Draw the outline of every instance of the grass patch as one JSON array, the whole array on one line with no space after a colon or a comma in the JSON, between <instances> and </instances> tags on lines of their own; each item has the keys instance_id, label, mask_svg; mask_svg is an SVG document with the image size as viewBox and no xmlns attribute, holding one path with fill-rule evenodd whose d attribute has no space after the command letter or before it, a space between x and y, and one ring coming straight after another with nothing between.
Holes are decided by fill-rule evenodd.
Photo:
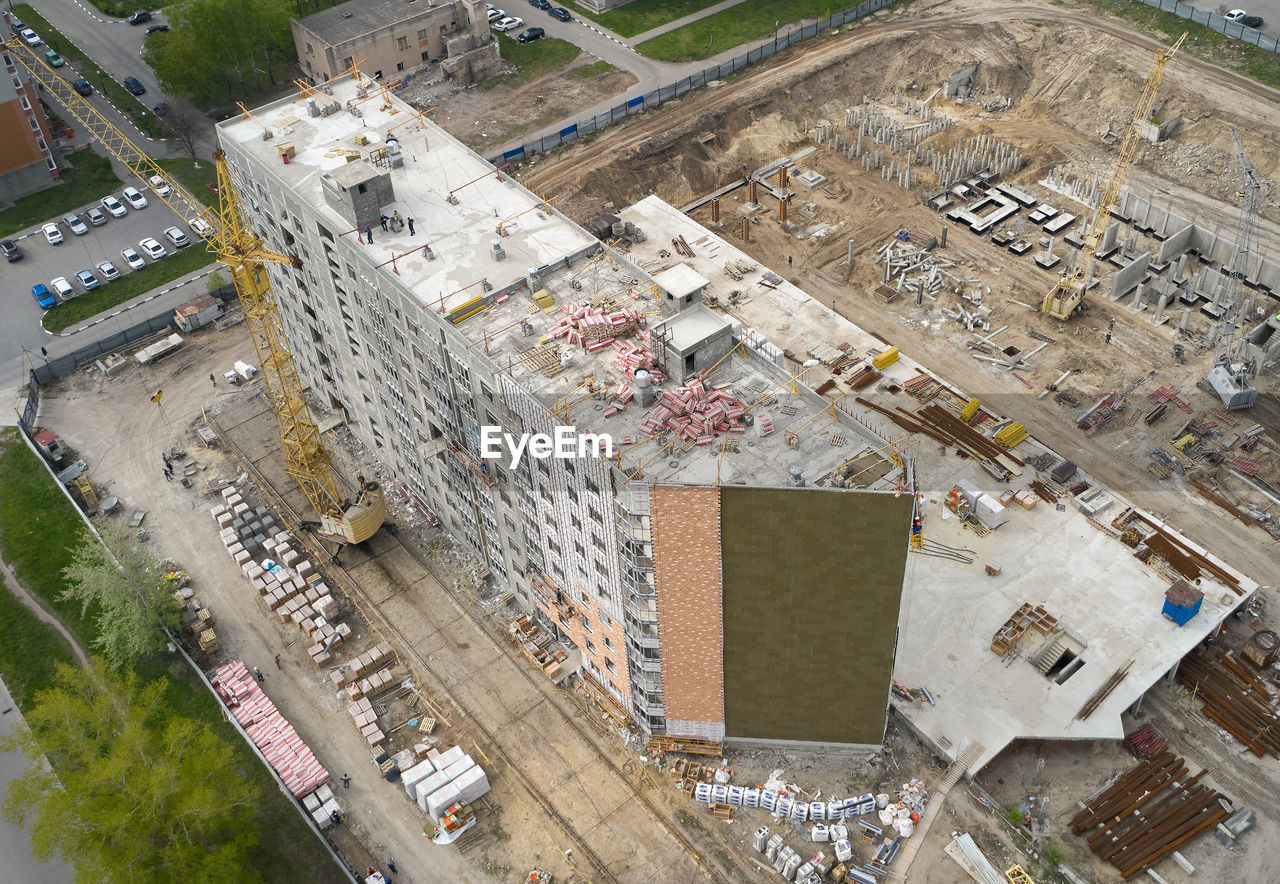
<instances>
[{"instance_id":1,"label":"grass patch","mask_svg":"<svg viewBox=\"0 0 1280 884\"><path fill-rule=\"evenodd\" d=\"M0 236L6 237L32 226L98 202L106 194L118 189L123 183L112 170L110 161L88 149L68 154L60 172L61 183L44 190L16 200L14 205L0 213Z\"/></svg>"},{"instance_id":2,"label":"grass patch","mask_svg":"<svg viewBox=\"0 0 1280 884\"><path fill-rule=\"evenodd\" d=\"M1189 36L1180 51L1248 77L1273 88L1280 88L1280 56L1191 21L1132 0L1087 0L1093 5L1121 18L1139 31L1164 39L1169 45L1185 31Z\"/></svg>"},{"instance_id":3,"label":"grass patch","mask_svg":"<svg viewBox=\"0 0 1280 884\"><path fill-rule=\"evenodd\" d=\"M512 85L531 80L543 74L562 69L572 62L582 52L578 47L566 41L554 38L546 38L522 45L504 33L498 33L498 39L502 57L516 72L492 77L483 82L482 88L488 89L501 85Z\"/></svg>"},{"instance_id":4,"label":"grass patch","mask_svg":"<svg viewBox=\"0 0 1280 884\"><path fill-rule=\"evenodd\" d=\"M572 73L575 77L586 80L594 78L608 73L615 70L614 66L607 62L602 60L598 60L592 64L576 69Z\"/></svg>"},{"instance_id":5,"label":"grass patch","mask_svg":"<svg viewBox=\"0 0 1280 884\"><path fill-rule=\"evenodd\" d=\"M0 429L0 552L26 587L62 620L83 646L89 646L96 634L93 612L81 617L78 603L57 601L63 585L60 571L70 562L72 548L78 543L84 528L78 514L13 428ZM179 656L164 654L141 660L134 668L145 682L162 676L170 679L163 701L172 712L205 723L235 747L237 767L258 785L262 798L256 816L259 842L249 853L263 880L288 884L342 884L346 879L268 772L226 720L219 704ZM0 665L10 686L27 697L51 676L55 657L70 661L70 653L60 638L25 609L10 611L18 602L6 591L0 594L0 621L7 625L5 642L0 644ZM10 681L10 660L18 662L17 683ZM25 616L35 624L28 638ZM37 633L35 626L47 631L51 639Z\"/></svg>"},{"instance_id":6,"label":"grass patch","mask_svg":"<svg viewBox=\"0 0 1280 884\"><path fill-rule=\"evenodd\" d=\"M695 814L683 809L676 811L676 818L679 824L684 827L694 831L703 831L704 828Z\"/></svg>"},{"instance_id":7,"label":"grass patch","mask_svg":"<svg viewBox=\"0 0 1280 884\"><path fill-rule=\"evenodd\" d=\"M160 159L157 163L189 190L193 195L207 206L218 208L219 196L209 189L208 185L212 183L216 184L217 172L213 162L209 160L198 161L186 158Z\"/></svg>"},{"instance_id":8,"label":"grass patch","mask_svg":"<svg viewBox=\"0 0 1280 884\"><path fill-rule=\"evenodd\" d=\"M763 39L775 35L775 22L784 25L803 19L823 19L848 7L841 3L828 0L746 0L736 6L639 44L635 48L640 54L659 60L681 62L706 58L745 43Z\"/></svg>"},{"instance_id":9,"label":"grass patch","mask_svg":"<svg viewBox=\"0 0 1280 884\"><path fill-rule=\"evenodd\" d=\"M162 128L158 119L152 111L103 70L68 39L52 26L29 5L19 4L13 6L13 13L43 38L48 47L56 51L84 77L98 91L102 93L128 116L143 133L152 138L159 138L163 136ZM73 77L63 76L69 82Z\"/></svg>"},{"instance_id":10,"label":"grass patch","mask_svg":"<svg viewBox=\"0 0 1280 884\"><path fill-rule=\"evenodd\" d=\"M0 622L5 623L5 640L0 643L0 673L20 709L28 709L36 692L51 686L57 663L76 664L68 643L54 629L42 621L13 595L7 583L0 579Z\"/></svg>"},{"instance_id":11,"label":"grass patch","mask_svg":"<svg viewBox=\"0 0 1280 884\"><path fill-rule=\"evenodd\" d=\"M622 7L600 13L579 4L573 4L573 12L596 22L623 37L631 37L694 13L720 2L720 0L635 0Z\"/></svg>"},{"instance_id":12,"label":"grass patch","mask_svg":"<svg viewBox=\"0 0 1280 884\"><path fill-rule=\"evenodd\" d=\"M124 273L117 279L81 295L46 312L43 319L43 327L50 332L59 333L88 319L175 279L196 271L217 261L216 256L206 248L203 241L193 233L189 233L192 243L191 247L175 252L167 242L162 243L171 253L158 262L150 263L141 270ZM193 298L204 292L200 289L192 294ZM115 262L118 270L123 261Z\"/></svg>"}]
</instances>

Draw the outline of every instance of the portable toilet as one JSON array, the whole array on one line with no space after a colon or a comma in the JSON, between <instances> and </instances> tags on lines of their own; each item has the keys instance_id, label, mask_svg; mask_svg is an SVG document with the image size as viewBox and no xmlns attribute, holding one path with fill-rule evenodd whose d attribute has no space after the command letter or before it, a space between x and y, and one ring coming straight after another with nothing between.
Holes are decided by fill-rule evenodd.
<instances>
[{"instance_id":1,"label":"portable toilet","mask_svg":"<svg viewBox=\"0 0 1280 884\"><path fill-rule=\"evenodd\" d=\"M1203 601L1203 591L1183 580L1177 580L1166 592L1162 612L1164 616L1170 619L1179 626L1185 626L1199 610Z\"/></svg>"}]
</instances>

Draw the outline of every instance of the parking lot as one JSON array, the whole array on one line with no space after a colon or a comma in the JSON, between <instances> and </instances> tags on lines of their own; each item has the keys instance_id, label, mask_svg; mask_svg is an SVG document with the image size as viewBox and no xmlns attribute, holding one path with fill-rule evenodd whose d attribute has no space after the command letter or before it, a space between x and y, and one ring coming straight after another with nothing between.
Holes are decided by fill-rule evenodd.
<instances>
[{"instance_id":1,"label":"parking lot","mask_svg":"<svg viewBox=\"0 0 1280 884\"><path fill-rule=\"evenodd\" d=\"M83 213L84 205L78 215L88 228L88 233L76 237L61 220L61 216L46 220L58 223L64 243L50 246L38 225L12 238L25 253L21 261L3 265L6 280L10 280L5 297L15 303L9 304L5 312L17 308L16 316L38 322L43 312L31 295L31 286L40 282L52 290L51 279L62 276L72 281L78 295L84 293L84 288L74 281L75 271L88 268L102 282L95 265L109 260L123 276L131 271L119 252L128 246L141 253L139 241L149 236L161 243L171 256L176 250L162 235L167 227L178 226L193 243L200 242L182 219L148 189L139 188L148 199L148 206L140 211L130 208L123 218L114 218L105 212L108 221L100 227L89 226ZM119 189L112 194L120 198Z\"/></svg>"}]
</instances>

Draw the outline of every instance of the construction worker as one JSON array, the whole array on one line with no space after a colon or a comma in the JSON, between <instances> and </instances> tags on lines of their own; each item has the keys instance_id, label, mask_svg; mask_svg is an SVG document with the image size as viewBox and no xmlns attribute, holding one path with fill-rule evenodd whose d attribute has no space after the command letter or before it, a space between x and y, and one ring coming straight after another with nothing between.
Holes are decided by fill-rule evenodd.
<instances>
[{"instance_id":1,"label":"construction worker","mask_svg":"<svg viewBox=\"0 0 1280 884\"><path fill-rule=\"evenodd\" d=\"M211 382L215 387L216 385L216 378L215 376L212 372L209 377L210 377Z\"/></svg>"},{"instance_id":2,"label":"construction worker","mask_svg":"<svg viewBox=\"0 0 1280 884\"><path fill-rule=\"evenodd\" d=\"M341 780L345 789L349 789L351 779L348 774L344 773L341 778Z\"/></svg>"},{"instance_id":3,"label":"construction worker","mask_svg":"<svg viewBox=\"0 0 1280 884\"><path fill-rule=\"evenodd\" d=\"M259 683L264 683L265 677L259 668L255 666L252 671L256 679Z\"/></svg>"},{"instance_id":4,"label":"construction worker","mask_svg":"<svg viewBox=\"0 0 1280 884\"><path fill-rule=\"evenodd\" d=\"M411 216L407 220L408 228L411 236L415 235L414 224L414 220Z\"/></svg>"},{"instance_id":5,"label":"construction worker","mask_svg":"<svg viewBox=\"0 0 1280 884\"><path fill-rule=\"evenodd\" d=\"M398 870L396 866L393 858L388 857L386 863L390 871L394 873L398 873Z\"/></svg>"},{"instance_id":6,"label":"construction worker","mask_svg":"<svg viewBox=\"0 0 1280 884\"><path fill-rule=\"evenodd\" d=\"M373 244L373 237L370 225L366 225L364 229L366 240L368 244Z\"/></svg>"},{"instance_id":7,"label":"construction worker","mask_svg":"<svg viewBox=\"0 0 1280 884\"><path fill-rule=\"evenodd\" d=\"M281 669L280 655L276 654L274 658L275 664L277 669Z\"/></svg>"}]
</instances>

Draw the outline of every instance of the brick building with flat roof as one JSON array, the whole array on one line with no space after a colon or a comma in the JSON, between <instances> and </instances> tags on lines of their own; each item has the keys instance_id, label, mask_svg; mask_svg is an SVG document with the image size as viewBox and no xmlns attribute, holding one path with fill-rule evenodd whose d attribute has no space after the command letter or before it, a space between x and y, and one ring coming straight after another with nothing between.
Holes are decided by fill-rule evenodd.
<instances>
[{"instance_id":1,"label":"brick building with flat roof","mask_svg":"<svg viewBox=\"0 0 1280 884\"><path fill-rule=\"evenodd\" d=\"M59 181L58 165L51 148L52 138L48 120L40 103L34 83L27 72L5 51L2 56L7 75L0 85L0 141L0 202L15 200L46 188ZM8 35L11 15L7 10L3 15L3 30Z\"/></svg>"}]
</instances>

